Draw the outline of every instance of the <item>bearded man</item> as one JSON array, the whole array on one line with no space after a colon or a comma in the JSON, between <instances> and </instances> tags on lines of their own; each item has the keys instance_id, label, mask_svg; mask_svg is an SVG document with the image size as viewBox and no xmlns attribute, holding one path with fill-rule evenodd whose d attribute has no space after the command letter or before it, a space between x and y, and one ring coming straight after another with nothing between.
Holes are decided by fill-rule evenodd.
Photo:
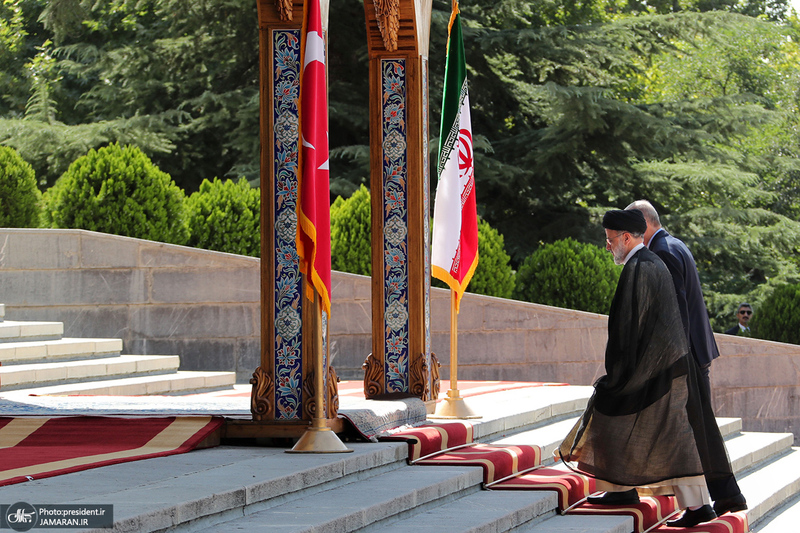
<instances>
[{"instance_id":1,"label":"bearded man","mask_svg":"<svg viewBox=\"0 0 800 533\"><path fill-rule=\"evenodd\" d=\"M606 374L597 380L594 393L581 417L558 449L562 460L576 470L597 479L599 489L607 491L605 495L588 499L590 503L602 505L629 504L638 502L639 494L675 494L679 508L686 510L681 518L668 522L671 527L691 527L715 518L704 476L723 475L717 462L711 460L703 424L705 405L698 386L698 367L690 351L669 270L658 257L644 246L642 238L648 226L640 210L609 210L603 218L607 247L617 264L624 265L609 313L605 366ZM726 454L721 470L731 471Z\"/></svg>"}]
</instances>

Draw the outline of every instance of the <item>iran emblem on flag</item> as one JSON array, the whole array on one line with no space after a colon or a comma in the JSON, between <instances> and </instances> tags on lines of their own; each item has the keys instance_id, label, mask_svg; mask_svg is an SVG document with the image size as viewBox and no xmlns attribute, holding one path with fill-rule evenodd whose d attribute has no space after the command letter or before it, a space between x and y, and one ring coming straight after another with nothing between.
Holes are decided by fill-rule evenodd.
<instances>
[{"instance_id":1,"label":"iran emblem on flag","mask_svg":"<svg viewBox=\"0 0 800 533\"><path fill-rule=\"evenodd\" d=\"M446 283L456 295L456 307L477 266L478 260L478 238L474 170L473 146L465 59L459 12L456 6L451 17L448 39L439 152L438 181L434 211L432 257L432 275Z\"/></svg>"}]
</instances>

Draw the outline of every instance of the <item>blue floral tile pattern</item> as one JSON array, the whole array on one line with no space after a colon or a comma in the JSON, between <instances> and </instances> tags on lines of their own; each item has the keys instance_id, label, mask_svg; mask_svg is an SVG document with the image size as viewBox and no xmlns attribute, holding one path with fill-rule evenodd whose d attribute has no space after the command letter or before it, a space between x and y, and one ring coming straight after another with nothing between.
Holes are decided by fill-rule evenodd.
<instances>
[{"instance_id":1,"label":"blue floral tile pattern","mask_svg":"<svg viewBox=\"0 0 800 533\"><path fill-rule=\"evenodd\" d=\"M381 64L382 90L383 176L384 210L383 215L384 289L385 393L409 392L409 338L408 315L408 255L407 156L406 60L402 59L382 59Z\"/></svg>"},{"instance_id":2,"label":"blue floral tile pattern","mask_svg":"<svg viewBox=\"0 0 800 533\"><path fill-rule=\"evenodd\" d=\"M274 131L273 148L275 185L274 205L275 221L275 358L274 364L275 394L275 418L282 420L300 419L302 415L302 317L301 280L295 239L297 222L296 212L299 132L298 125L298 108L300 65L300 30L273 30L273 45L274 105L273 109Z\"/></svg>"}]
</instances>

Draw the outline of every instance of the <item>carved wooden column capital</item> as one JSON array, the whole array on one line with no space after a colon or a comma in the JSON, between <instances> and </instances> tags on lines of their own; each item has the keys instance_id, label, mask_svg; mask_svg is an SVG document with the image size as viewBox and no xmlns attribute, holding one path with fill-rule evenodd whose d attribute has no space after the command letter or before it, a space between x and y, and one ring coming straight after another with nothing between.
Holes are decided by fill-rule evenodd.
<instances>
[{"instance_id":1,"label":"carved wooden column capital","mask_svg":"<svg viewBox=\"0 0 800 533\"><path fill-rule=\"evenodd\" d=\"M381 33L386 50L392 52L397 50L400 14L400 0L374 0L375 9L378 26Z\"/></svg>"},{"instance_id":2,"label":"carved wooden column capital","mask_svg":"<svg viewBox=\"0 0 800 533\"><path fill-rule=\"evenodd\" d=\"M292 21L293 17L292 0L274 0L277 9L280 17L280 20L285 21Z\"/></svg>"}]
</instances>

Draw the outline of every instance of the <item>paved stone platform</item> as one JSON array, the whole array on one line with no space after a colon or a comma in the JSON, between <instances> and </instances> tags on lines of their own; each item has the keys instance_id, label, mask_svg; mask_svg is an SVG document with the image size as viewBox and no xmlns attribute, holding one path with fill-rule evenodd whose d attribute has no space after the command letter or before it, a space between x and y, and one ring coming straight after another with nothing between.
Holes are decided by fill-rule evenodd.
<instances>
[{"instance_id":1,"label":"paved stone platform","mask_svg":"<svg viewBox=\"0 0 800 533\"><path fill-rule=\"evenodd\" d=\"M559 516L555 511L555 496L546 494L500 494L482 489L480 467L431 467L407 465L408 446L401 442L368 442L343 438L351 453L287 454L290 442L271 441L267 447L250 441L232 442L189 453L112 465L0 488L0 504L109 504L114 506L114 528L94 532L193 532L276 531L317 533L355 531L522 531L534 533L632 533L632 518L621 516ZM459 387L471 408L483 417L471 421L476 442L540 444L548 456L586 404L592 387L552 386L506 382L459 382ZM750 505L747 515L753 531L780 532L788 520L775 513L796 516L796 496L800 491L799 450L791 447L791 434L773 435L742 432L740 419L719 420L733 465ZM95 414L218 414L228 417L249 418L249 386L183 397L46 397L0 393L0 414L17 416ZM339 401L343 409L364 402L360 382L342 382ZM35 528L36 532L62 530Z\"/></svg>"}]
</instances>

